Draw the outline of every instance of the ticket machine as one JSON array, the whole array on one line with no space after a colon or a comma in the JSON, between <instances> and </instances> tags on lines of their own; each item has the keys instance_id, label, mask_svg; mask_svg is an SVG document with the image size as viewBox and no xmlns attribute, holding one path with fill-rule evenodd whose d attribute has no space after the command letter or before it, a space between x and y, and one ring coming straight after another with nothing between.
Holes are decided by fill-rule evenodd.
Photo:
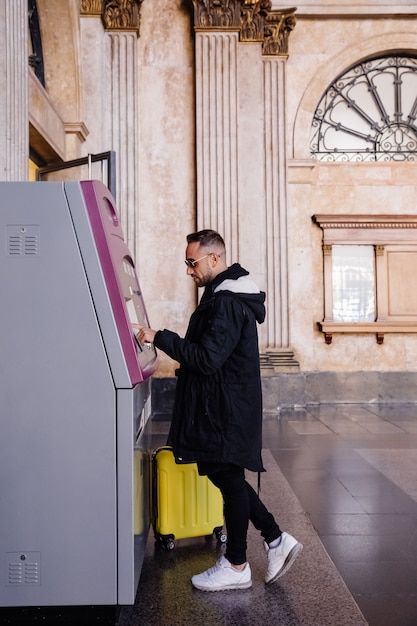
<instances>
[{"instance_id":1,"label":"ticket machine","mask_svg":"<svg viewBox=\"0 0 417 626\"><path fill-rule=\"evenodd\" d=\"M0 426L0 607L42 606L121 605L134 603L149 526L149 479L143 434L146 427L150 377L156 367L157 358L153 346L138 344L131 323L149 324L134 262L123 236L113 197L102 183L95 181L76 182L0 183L1 260L0 265Z\"/></svg>"}]
</instances>

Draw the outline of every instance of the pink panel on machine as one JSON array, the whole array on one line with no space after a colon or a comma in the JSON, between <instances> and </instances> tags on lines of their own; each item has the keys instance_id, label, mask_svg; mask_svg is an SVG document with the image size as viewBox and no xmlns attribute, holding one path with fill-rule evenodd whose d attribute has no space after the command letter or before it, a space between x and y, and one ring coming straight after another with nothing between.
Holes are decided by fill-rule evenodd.
<instances>
[{"instance_id":1,"label":"pink panel on machine","mask_svg":"<svg viewBox=\"0 0 417 626\"><path fill-rule=\"evenodd\" d=\"M139 383L147 378L155 371L157 364L156 352L153 346L146 345L142 346L136 341L132 327L133 322L148 327L149 322L133 259L125 241L117 213L114 199L105 185L98 181L82 181L81 185L100 261L121 343L132 385Z\"/></svg>"}]
</instances>

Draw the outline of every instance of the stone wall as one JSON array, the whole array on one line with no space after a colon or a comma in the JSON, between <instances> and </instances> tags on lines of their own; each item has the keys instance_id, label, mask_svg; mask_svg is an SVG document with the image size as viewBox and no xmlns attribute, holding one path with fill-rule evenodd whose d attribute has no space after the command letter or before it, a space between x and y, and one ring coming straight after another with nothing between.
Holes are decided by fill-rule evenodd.
<instances>
[{"instance_id":1,"label":"stone wall","mask_svg":"<svg viewBox=\"0 0 417 626\"><path fill-rule=\"evenodd\" d=\"M21 129L29 122L49 148L49 158L66 160L108 150L117 151L117 201L128 243L134 254L152 327L184 331L199 297L183 266L186 233L209 225L222 231L228 244L228 262L240 261L267 294L267 322L259 328L264 377L295 375L294 380L319 380L326 387L326 375L342 381L344 373L385 380L383 373L417 372L417 333L386 333L383 344L376 343L374 334L336 335L328 346L317 325L323 318L323 276L322 231L311 219L315 213L416 214L417 187L414 163L315 163L310 159L309 146L313 113L324 91L338 75L367 57L395 52L417 53L416 3L360 0L353 6L347 2L300 0L296 10L283 9L281 3L229 1L236 11L232 27L213 27L197 20L195 11L210 5L199 0L132 0L119 6L133 16L132 23L112 24L102 16L104 4L96 0L37 1L44 43L46 90L35 85L31 74L28 93L22 58L12 53L15 40L27 37L24 1L6 1L2 9L2 58L19 65L4 67L0 78L9 95L0 106L3 121L1 178L18 180L26 177L27 135ZM161 353L158 378L172 377L176 364ZM15 70L17 90L11 91L10 75ZM316 396L313 386L304 382L303 389ZM248 17L256 18L254 28Z\"/></svg>"}]
</instances>

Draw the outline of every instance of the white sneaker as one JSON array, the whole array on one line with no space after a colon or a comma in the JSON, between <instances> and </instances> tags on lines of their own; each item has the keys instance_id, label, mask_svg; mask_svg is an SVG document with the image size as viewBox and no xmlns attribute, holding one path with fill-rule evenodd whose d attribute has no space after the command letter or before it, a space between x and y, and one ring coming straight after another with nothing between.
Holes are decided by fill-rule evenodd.
<instances>
[{"instance_id":1,"label":"white sneaker","mask_svg":"<svg viewBox=\"0 0 417 626\"><path fill-rule=\"evenodd\" d=\"M276 548L271 548L265 541L264 544L268 560L268 567L265 582L269 584L274 582L288 571L301 551L303 547L296 539L284 531L281 536L281 540L279 544Z\"/></svg>"},{"instance_id":2,"label":"white sneaker","mask_svg":"<svg viewBox=\"0 0 417 626\"><path fill-rule=\"evenodd\" d=\"M229 561L222 555L215 565L202 573L194 576L191 579L193 586L200 590L207 591L217 591L235 589L246 589L252 586L250 563L246 563L245 568L240 571L232 567Z\"/></svg>"}]
</instances>

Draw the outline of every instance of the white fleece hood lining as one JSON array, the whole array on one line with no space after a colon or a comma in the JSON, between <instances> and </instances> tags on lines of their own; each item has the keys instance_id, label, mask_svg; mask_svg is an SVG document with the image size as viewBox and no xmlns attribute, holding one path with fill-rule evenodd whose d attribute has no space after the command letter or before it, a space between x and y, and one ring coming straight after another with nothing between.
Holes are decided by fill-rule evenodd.
<instances>
[{"instance_id":1,"label":"white fleece hood lining","mask_svg":"<svg viewBox=\"0 0 417 626\"><path fill-rule=\"evenodd\" d=\"M235 293L249 293L247 294L256 293L260 293L260 291L256 284L247 276L242 276L237 279L226 279L221 283L214 289L214 293L225 290Z\"/></svg>"}]
</instances>

